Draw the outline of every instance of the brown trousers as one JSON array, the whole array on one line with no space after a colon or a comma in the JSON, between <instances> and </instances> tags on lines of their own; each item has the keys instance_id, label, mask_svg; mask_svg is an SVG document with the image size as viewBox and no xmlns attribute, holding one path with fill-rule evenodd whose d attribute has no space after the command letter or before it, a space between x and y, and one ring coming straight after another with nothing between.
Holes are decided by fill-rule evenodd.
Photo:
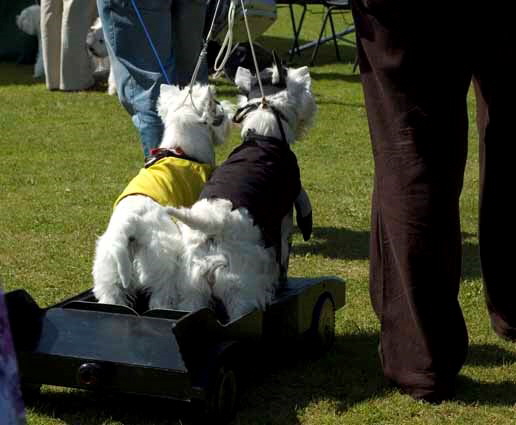
<instances>
[{"instance_id":1,"label":"brown trousers","mask_svg":"<svg viewBox=\"0 0 516 425\"><path fill-rule=\"evenodd\" d=\"M444 4L410 0L352 0L356 28L358 53L375 163L370 259L370 290L373 307L381 323L380 354L385 375L415 398L439 398L451 395L456 377L467 356L468 336L458 297L461 274L461 240L459 203L467 154L468 134L467 95L472 79L476 82L478 110L477 121L480 138L480 195L479 240L482 270L487 304L493 327L498 334L509 339L516 339L516 279L513 264L516 228L511 225L514 212L508 204L514 192L516 161L516 137L514 132L515 70L508 65L515 60L515 38L510 16L499 1L483 2L458 0Z\"/></svg>"}]
</instances>

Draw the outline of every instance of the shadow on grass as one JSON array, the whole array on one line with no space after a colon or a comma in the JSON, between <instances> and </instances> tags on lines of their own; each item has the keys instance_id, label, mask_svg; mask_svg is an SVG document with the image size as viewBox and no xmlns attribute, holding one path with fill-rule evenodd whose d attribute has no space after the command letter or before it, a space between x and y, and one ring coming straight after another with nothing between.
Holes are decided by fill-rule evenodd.
<instances>
[{"instance_id":1,"label":"shadow on grass","mask_svg":"<svg viewBox=\"0 0 516 425\"><path fill-rule=\"evenodd\" d=\"M294 244L292 252L296 255L304 255L308 254L317 255L321 255L324 257L338 259L367 259L369 255L369 244L370 232L366 231L357 231L344 228L328 227L316 227L313 231L312 238L309 243L299 244ZM481 277L480 261L478 254L478 244L466 241L462 245L463 253L463 277L466 279L476 279ZM463 234L463 239L466 239L473 235Z\"/></svg>"},{"instance_id":2,"label":"shadow on grass","mask_svg":"<svg viewBox=\"0 0 516 425\"><path fill-rule=\"evenodd\" d=\"M464 241L462 246L463 252L463 257L462 274L464 279L477 279L481 277L481 271L479 253L479 248L478 243L469 241Z\"/></svg>"},{"instance_id":3,"label":"shadow on grass","mask_svg":"<svg viewBox=\"0 0 516 425\"><path fill-rule=\"evenodd\" d=\"M490 367L501 366L516 363L516 354L505 349L495 344L472 344L469 346L468 357L465 363L472 366Z\"/></svg>"},{"instance_id":4,"label":"shadow on grass","mask_svg":"<svg viewBox=\"0 0 516 425\"><path fill-rule=\"evenodd\" d=\"M0 86L21 85L27 86L40 84L44 83L44 79L36 79L32 76L34 65L26 64L18 64L10 62L0 62Z\"/></svg>"},{"instance_id":5,"label":"shadow on grass","mask_svg":"<svg viewBox=\"0 0 516 425\"><path fill-rule=\"evenodd\" d=\"M298 350L296 355L291 355L287 363L267 367L262 376L261 381L255 380L243 396L236 423L249 424L270 424L295 425L300 423L298 416L305 407L320 401L330 403L336 411L343 412L360 402L381 396L387 389L379 367L377 351L378 337L376 333L359 333L355 334L337 336L334 347L319 359L303 358L302 350Z\"/></svg>"},{"instance_id":6,"label":"shadow on grass","mask_svg":"<svg viewBox=\"0 0 516 425\"><path fill-rule=\"evenodd\" d=\"M457 394L454 400L469 404L480 404L494 406L503 406L512 407L516 402L516 384L514 381L492 382L482 382L476 381L464 376L459 376L457 387Z\"/></svg>"},{"instance_id":7,"label":"shadow on grass","mask_svg":"<svg viewBox=\"0 0 516 425\"><path fill-rule=\"evenodd\" d=\"M301 66L310 64L313 51L313 46L301 52L301 55L295 54L290 59L289 51L292 46L292 39L286 37L262 36L257 41L264 47L268 49L275 49L285 62L290 66ZM346 42L339 41L338 43L341 62L337 59L333 41L324 43L320 47L315 62L315 66L320 66L339 63L354 63L356 48ZM300 39L299 44L301 46L312 41L308 39Z\"/></svg>"},{"instance_id":8,"label":"shadow on grass","mask_svg":"<svg viewBox=\"0 0 516 425\"><path fill-rule=\"evenodd\" d=\"M293 244L292 254L303 256L307 254L320 255L327 258L340 259L348 259L355 260L368 258L369 237L370 233L367 231L357 231L344 228L328 227L317 227L313 229L312 238L310 242L305 244Z\"/></svg>"},{"instance_id":9,"label":"shadow on grass","mask_svg":"<svg viewBox=\"0 0 516 425\"><path fill-rule=\"evenodd\" d=\"M73 425L97 425L112 421L126 425L180 425L186 410L180 403L166 400L139 396L111 394L106 394L77 390L78 391L63 392L47 391L43 390L37 400L27 404L28 408L35 413L58 419L66 424Z\"/></svg>"},{"instance_id":10,"label":"shadow on grass","mask_svg":"<svg viewBox=\"0 0 516 425\"><path fill-rule=\"evenodd\" d=\"M333 72L320 72L312 69L310 72L312 79L315 80L343 81L354 83L360 83L360 76L358 70L354 74L349 74ZM362 103L360 106L364 106Z\"/></svg>"}]
</instances>

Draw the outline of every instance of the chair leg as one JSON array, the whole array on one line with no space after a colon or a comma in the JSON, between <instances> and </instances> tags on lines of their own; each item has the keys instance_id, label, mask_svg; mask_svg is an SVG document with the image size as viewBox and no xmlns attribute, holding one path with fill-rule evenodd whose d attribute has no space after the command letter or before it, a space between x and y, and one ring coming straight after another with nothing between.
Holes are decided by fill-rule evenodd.
<instances>
[{"instance_id":1,"label":"chair leg","mask_svg":"<svg viewBox=\"0 0 516 425\"><path fill-rule=\"evenodd\" d=\"M289 4L290 15L291 19L292 27L294 38L292 46L289 52L289 60L292 60L294 53L301 54L300 50L299 41L299 37L304 20L307 8L306 4L299 4L302 8L301 16L299 22L296 27L295 16L293 6L293 4Z\"/></svg>"},{"instance_id":2,"label":"chair leg","mask_svg":"<svg viewBox=\"0 0 516 425\"><path fill-rule=\"evenodd\" d=\"M310 66L313 66L320 46L322 38L325 28L329 15L329 9L328 9L325 14L322 25L318 40L311 58Z\"/></svg>"},{"instance_id":3,"label":"chair leg","mask_svg":"<svg viewBox=\"0 0 516 425\"><path fill-rule=\"evenodd\" d=\"M332 30L333 40L337 58L338 61L341 61L339 50L338 46L336 33L332 13L334 8L330 7L328 11L331 29Z\"/></svg>"},{"instance_id":4,"label":"chair leg","mask_svg":"<svg viewBox=\"0 0 516 425\"><path fill-rule=\"evenodd\" d=\"M359 63L358 54L355 54L355 56L352 72L355 73L359 65Z\"/></svg>"}]
</instances>

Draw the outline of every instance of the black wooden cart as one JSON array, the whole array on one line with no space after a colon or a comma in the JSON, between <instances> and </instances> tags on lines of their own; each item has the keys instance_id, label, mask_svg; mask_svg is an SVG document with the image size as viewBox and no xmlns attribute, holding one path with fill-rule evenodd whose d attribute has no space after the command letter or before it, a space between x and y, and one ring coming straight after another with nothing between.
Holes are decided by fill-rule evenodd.
<instances>
[{"instance_id":1,"label":"black wooden cart","mask_svg":"<svg viewBox=\"0 0 516 425\"><path fill-rule=\"evenodd\" d=\"M238 392L237 376L245 367L240 360L259 349L297 341L303 343L311 351L324 351L332 345L335 333L335 310L345 305L345 283L337 277L290 278L265 312L255 311L229 323L221 323L213 310L205 309L193 312L170 310L149 310L97 303L91 289L47 308L40 308L25 290L10 291L6 296L23 389L37 391L42 384L162 397L198 404L197 410L209 415L211 422L224 422L233 416Z\"/></svg>"}]
</instances>

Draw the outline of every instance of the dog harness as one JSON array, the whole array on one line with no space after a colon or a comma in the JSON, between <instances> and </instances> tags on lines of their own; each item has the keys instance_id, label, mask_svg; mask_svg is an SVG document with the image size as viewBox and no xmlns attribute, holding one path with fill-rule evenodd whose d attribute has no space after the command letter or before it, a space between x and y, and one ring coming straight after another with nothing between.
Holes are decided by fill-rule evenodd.
<instances>
[{"instance_id":1,"label":"dog harness","mask_svg":"<svg viewBox=\"0 0 516 425\"><path fill-rule=\"evenodd\" d=\"M136 177L135 176L115 202L114 207L126 196L141 194L149 197L163 206L168 205L178 207L182 206L189 207L193 205L198 199L200 193L204 185L212 173L215 167L211 165L197 162L192 160L173 156L165 156L152 163L146 168L142 168Z\"/></svg>"},{"instance_id":2,"label":"dog harness","mask_svg":"<svg viewBox=\"0 0 516 425\"><path fill-rule=\"evenodd\" d=\"M277 138L261 136L250 130L246 135L242 144L233 150L227 159L213 173L210 179L201 191L200 198L221 198L231 200L234 210L243 207L249 211L254 220L254 224L260 227L266 246L276 246L281 239L281 222L285 215L291 211L293 205L301 190L300 172L295 154L291 150L288 144Z\"/></svg>"}]
</instances>

